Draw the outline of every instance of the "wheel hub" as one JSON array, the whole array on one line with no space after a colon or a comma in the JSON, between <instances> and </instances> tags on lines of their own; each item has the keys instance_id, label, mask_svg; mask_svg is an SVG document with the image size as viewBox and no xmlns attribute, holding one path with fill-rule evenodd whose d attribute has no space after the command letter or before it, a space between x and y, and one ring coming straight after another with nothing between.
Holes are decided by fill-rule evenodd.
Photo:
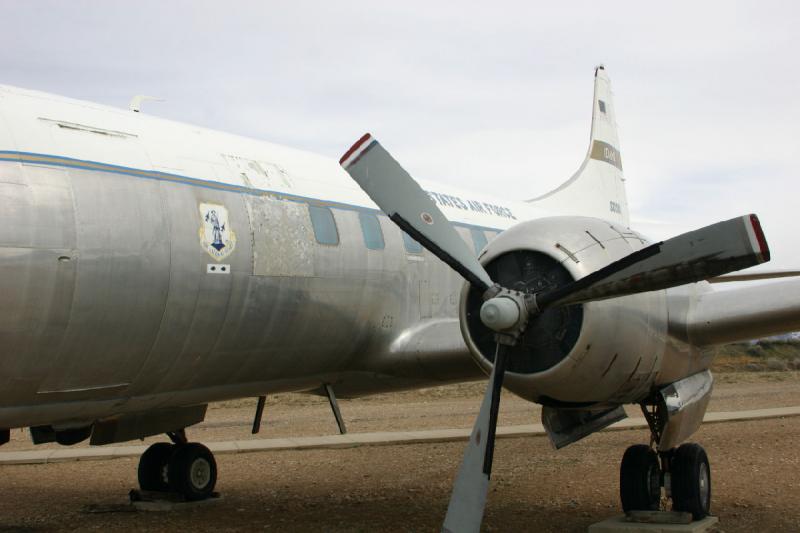
<instances>
[{"instance_id":1,"label":"wheel hub","mask_svg":"<svg viewBox=\"0 0 800 533\"><path fill-rule=\"evenodd\" d=\"M211 467L208 461L203 458L199 458L192 462L190 469L190 479L193 486L199 490L207 486L211 478Z\"/></svg>"},{"instance_id":2,"label":"wheel hub","mask_svg":"<svg viewBox=\"0 0 800 533\"><path fill-rule=\"evenodd\" d=\"M703 509L708 509L709 505L709 490L710 488L708 467L706 463L701 463L698 476L699 495Z\"/></svg>"}]
</instances>

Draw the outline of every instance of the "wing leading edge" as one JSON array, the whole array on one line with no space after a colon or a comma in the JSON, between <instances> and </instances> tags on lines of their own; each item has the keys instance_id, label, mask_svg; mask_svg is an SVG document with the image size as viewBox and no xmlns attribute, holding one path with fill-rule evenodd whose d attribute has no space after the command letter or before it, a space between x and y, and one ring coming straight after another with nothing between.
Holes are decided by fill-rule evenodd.
<instances>
[{"instance_id":1,"label":"wing leading edge","mask_svg":"<svg viewBox=\"0 0 800 533\"><path fill-rule=\"evenodd\" d=\"M688 340L693 344L700 346L708 346L753 339L800 330L800 278L791 280L729 290L712 291L699 295L697 301L687 315L686 330Z\"/></svg>"}]
</instances>

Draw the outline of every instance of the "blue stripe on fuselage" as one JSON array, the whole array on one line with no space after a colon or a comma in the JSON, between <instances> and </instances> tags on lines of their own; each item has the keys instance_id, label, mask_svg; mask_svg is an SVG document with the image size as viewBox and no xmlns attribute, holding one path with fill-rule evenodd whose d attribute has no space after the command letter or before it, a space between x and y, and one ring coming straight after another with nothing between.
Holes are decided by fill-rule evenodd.
<instances>
[{"instance_id":1,"label":"blue stripe on fuselage","mask_svg":"<svg viewBox=\"0 0 800 533\"><path fill-rule=\"evenodd\" d=\"M147 170L61 156L19 151L0 151L0 161L24 163L58 167L73 168L101 172L105 172L141 178L189 185L197 187L261 196L266 195L272 196L278 199L355 211L366 212L386 215L378 209L280 192L212 181L153 170ZM451 221L452 225L499 232L504 230L498 228Z\"/></svg>"}]
</instances>

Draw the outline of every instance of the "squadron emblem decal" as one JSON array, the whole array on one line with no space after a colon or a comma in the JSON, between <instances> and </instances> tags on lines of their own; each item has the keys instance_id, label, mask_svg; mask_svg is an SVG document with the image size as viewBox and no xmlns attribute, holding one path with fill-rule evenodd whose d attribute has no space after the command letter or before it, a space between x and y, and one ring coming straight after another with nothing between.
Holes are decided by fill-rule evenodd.
<instances>
[{"instance_id":1,"label":"squadron emblem decal","mask_svg":"<svg viewBox=\"0 0 800 533\"><path fill-rule=\"evenodd\" d=\"M199 231L200 242L204 249L215 259L219 261L230 255L234 251L236 243L236 238L235 234L230 227L228 216L228 212L225 206L217 204L200 203L199 208L201 219L201 225Z\"/></svg>"}]
</instances>

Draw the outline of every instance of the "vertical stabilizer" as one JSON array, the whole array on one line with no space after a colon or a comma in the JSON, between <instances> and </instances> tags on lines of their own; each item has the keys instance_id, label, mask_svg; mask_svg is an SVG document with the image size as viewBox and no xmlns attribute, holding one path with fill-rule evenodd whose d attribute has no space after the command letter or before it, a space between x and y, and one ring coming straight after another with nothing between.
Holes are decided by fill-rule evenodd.
<instances>
[{"instance_id":1,"label":"vertical stabilizer","mask_svg":"<svg viewBox=\"0 0 800 533\"><path fill-rule=\"evenodd\" d=\"M609 80L604 66L598 66L595 71L595 78L591 132L589 149L583 164L571 178L554 190L544 195L527 201L547 210L560 214L571 214L598 217L629 226L629 217L615 115L615 108Z\"/></svg>"}]
</instances>

